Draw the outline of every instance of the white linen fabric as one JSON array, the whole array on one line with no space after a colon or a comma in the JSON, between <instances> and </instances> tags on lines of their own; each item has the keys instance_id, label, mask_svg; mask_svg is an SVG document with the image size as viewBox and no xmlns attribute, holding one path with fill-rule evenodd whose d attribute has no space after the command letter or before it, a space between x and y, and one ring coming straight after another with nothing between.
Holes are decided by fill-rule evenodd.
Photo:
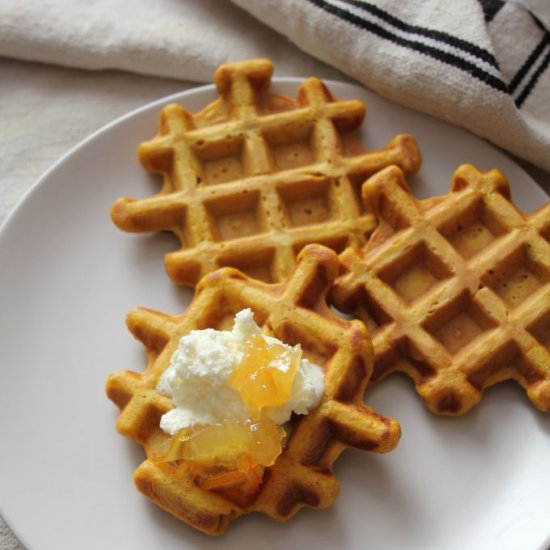
<instances>
[{"instance_id":1,"label":"white linen fabric","mask_svg":"<svg viewBox=\"0 0 550 550\"><path fill-rule=\"evenodd\" d=\"M96 0L89 2L72 0L0 0L0 55L25 60L37 61L84 69L118 69L143 74L182 79L186 81L211 82L214 68L227 61L262 56L270 56L281 75L299 75L310 72L311 57L299 50L288 41L227 0Z\"/></svg>"},{"instance_id":2,"label":"white linen fabric","mask_svg":"<svg viewBox=\"0 0 550 550\"><path fill-rule=\"evenodd\" d=\"M544 22L546 13L538 17L523 3L515 0L340 0L233 0L233 4L222 0L98 0L86 3L75 0L1 0L0 5L0 55L88 69L114 68L147 74L203 82L210 82L214 68L223 62L263 55L273 59L278 75L311 75L311 58L294 48L287 38L304 51L394 101L464 127L548 171L550 167L550 34Z\"/></svg>"}]
</instances>

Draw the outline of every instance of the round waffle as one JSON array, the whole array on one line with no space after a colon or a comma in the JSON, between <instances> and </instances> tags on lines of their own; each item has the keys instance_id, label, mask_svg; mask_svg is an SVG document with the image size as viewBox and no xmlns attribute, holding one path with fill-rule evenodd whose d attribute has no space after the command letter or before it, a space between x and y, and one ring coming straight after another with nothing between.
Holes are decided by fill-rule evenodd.
<instances>
[{"instance_id":1,"label":"round waffle","mask_svg":"<svg viewBox=\"0 0 550 550\"><path fill-rule=\"evenodd\" d=\"M455 171L450 194L418 202L411 196L401 169L390 166L364 183L363 195L379 219L379 225L366 247L346 250L339 256L344 272L336 281L330 298L337 307L365 321L372 336L375 355L373 383L395 371L402 371L414 380L418 392L431 410L437 413L455 415L465 413L480 400L485 387L511 378L523 386L532 402L542 411L550 411L550 202L527 216L511 203L508 181L496 169L483 173L470 165L463 165Z\"/></svg>"},{"instance_id":2,"label":"round waffle","mask_svg":"<svg viewBox=\"0 0 550 550\"><path fill-rule=\"evenodd\" d=\"M235 267L249 275L267 282L283 282L292 271L298 253L306 244L317 242L339 252L349 245L363 245L375 227L375 219L361 201L360 186L366 178L388 165L397 164L407 173L415 172L420 167L420 156L414 137L405 134L397 136L380 151L366 151L355 136L365 117L365 105L359 100L337 100L318 78L307 78L300 87L296 99L269 93L273 66L269 60L257 59L226 64L219 67L214 78L220 97L197 114L192 114L178 104L170 104L162 110L158 135L138 148L140 161L147 171L163 175L162 190L156 195L143 199L122 198L113 203L111 218L120 229L131 232L169 231L177 236L181 244L179 250L166 254L165 263L168 274L177 283L194 286L203 275L225 266Z\"/></svg>"},{"instance_id":3,"label":"round waffle","mask_svg":"<svg viewBox=\"0 0 550 550\"><path fill-rule=\"evenodd\" d=\"M396 445L400 435L398 423L377 413L363 403L363 394L372 370L372 346L363 322L344 320L334 314L326 304L326 295L337 273L338 264L335 252L318 245L308 245L299 255L295 270L286 283L269 284L250 278L234 268L224 268L208 275L197 285L195 296L188 309L178 317L141 308L134 309L127 317L128 329L144 344L148 360L147 368L142 373L127 371L114 373L108 378L106 390L109 397L121 410L117 423L119 432L143 446L148 457L134 473L138 489L160 506L197 529L212 535L221 534L233 519L243 514L256 511L281 521L287 520L302 507L322 508L331 505L338 493L338 483L332 471L333 463L346 447L381 452L389 451ZM184 461L160 462L153 460L169 437L159 427L160 417L172 407L171 400L157 392L155 388L182 336L193 330L206 328L227 329L236 313L245 308L251 308L257 322L266 334L272 335L291 345L300 344L305 356L323 367L325 374L325 391L319 406L305 415L291 417L285 448L273 466L266 468L259 491L254 495L240 494L238 490L224 491L204 490L197 485Z\"/></svg>"}]
</instances>

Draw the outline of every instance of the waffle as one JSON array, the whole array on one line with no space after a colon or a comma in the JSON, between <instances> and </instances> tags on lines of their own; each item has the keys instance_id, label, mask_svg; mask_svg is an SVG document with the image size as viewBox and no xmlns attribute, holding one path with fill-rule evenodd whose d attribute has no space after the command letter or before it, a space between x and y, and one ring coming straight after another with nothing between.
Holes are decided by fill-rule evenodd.
<instances>
[{"instance_id":1,"label":"waffle","mask_svg":"<svg viewBox=\"0 0 550 550\"><path fill-rule=\"evenodd\" d=\"M363 245L375 226L375 217L365 209L360 196L360 186L366 178L387 165L396 164L409 174L420 167L420 155L414 139L407 134L397 136L381 151L364 150L356 136L366 113L363 103L357 100L337 101L318 78L309 78L300 85L297 99L271 94L269 89L273 67L268 60L258 59L225 64L218 68L214 78L220 97L195 115L176 103L162 109L158 136L139 147L139 159L147 171L163 175L162 191L152 197L141 199L120 198L114 204L110 213L114 222L121 230L132 232L169 231L177 236L181 244L179 250L167 254L165 260L167 273L176 283L194 286L203 275L225 266L234 267L255 278L269 282L283 282L292 271L298 253L306 244L316 242L339 252L349 245Z\"/></svg>"},{"instance_id":2,"label":"waffle","mask_svg":"<svg viewBox=\"0 0 550 550\"><path fill-rule=\"evenodd\" d=\"M403 173L396 167L387 168L364 183L363 194L381 222L365 248L345 250L339 257L343 267L331 293L331 301L342 311L351 312L366 323L373 338L375 361L372 384L394 371L402 371L412 379L425 404L435 413L453 415L463 414L479 402L486 387L511 378L526 389L530 400L542 411L550 411L550 202L528 216L520 211L511 203L508 181L496 169L483 174L469 164L456 169L449 195L418 202L409 193Z\"/></svg>"},{"instance_id":3,"label":"waffle","mask_svg":"<svg viewBox=\"0 0 550 550\"><path fill-rule=\"evenodd\" d=\"M128 328L145 346L149 364L143 373L127 371L114 373L109 377L106 388L109 398L122 410L116 425L122 434L142 445L148 457L135 471L135 481L139 490L160 506L197 529L212 535L221 534L233 519L248 512L261 512L277 520L286 521L302 507L323 508L329 506L338 495L338 483L332 471L333 463L346 447L382 452L390 451L399 440L400 430L397 422L379 415L363 403L363 395L372 367L372 347L364 324L357 320L347 321L336 316L326 304L326 295L338 269L337 255L332 251L319 245L308 245L299 254L296 268L288 281L271 285L248 277L234 268L223 268L206 276L197 286L194 299L183 315L173 316L140 308L131 311L127 319ZM325 369L325 393L318 407L304 416L293 416L285 448L274 464L266 469L259 491L250 497L234 492L205 491L196 484L184 461L170 463L151 460L169 437L159 429L160 417L172 407L171 400L154 389L181 337L192 330L205 328L228 329L236 312L251 307L263 331L292 345L301 344L305 356Z\"/></svg>"}]
</instances>

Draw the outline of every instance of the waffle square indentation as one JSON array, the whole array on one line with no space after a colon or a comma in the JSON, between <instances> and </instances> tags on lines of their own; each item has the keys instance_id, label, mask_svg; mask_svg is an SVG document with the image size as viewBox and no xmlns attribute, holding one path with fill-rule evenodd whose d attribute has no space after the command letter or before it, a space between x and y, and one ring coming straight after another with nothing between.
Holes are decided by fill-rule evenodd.
<instances>
[{"instance_id":1,"label":"waffle square indentation","mask_svg":"<svg viewBox=\"0 0 550 550\"><path fill-rule=\"evenodd\" d=\"M358 156L364 153L364 150L361 143L353 133L347 132L341 132L339 135L339 143L343 158L350 158Z\"/></svg>"},{"instance_id":2,"label":"waffle square indentation","mask_svg":"<svg viewBox=\"0 0 550 550\"><path fill-rule=\"evenodd\" d=\"M309 123L300 122L266 130L263 135L269 147L271 157L271 161L276 171L283 171L297 168L313 164L316 162L315 152L312 141L313 126Z\"/></svg>"},{"instance_id":3,"label":"waffle square indentation","mask_svg":"<svg viewBox=\"0 0 550 550\"><path fill-rule=\"evenodd\" d=\"M212 234L215 241L226 241L233 240L257 234L262 232L262 228L259 220L259 192L254 191L252 192L242 192L237 195L222 197L206 202L205 207L209 218Z\"/></svg>"},{"instance_id":4,"label":"waffle square indentation","mask_svg":"<svg viewBox=\"0 0 550 550\"><path fill-rule=\"evenodd\" d=\"M536 320L529 326L527 328L528 332L543 346L550 352L550 311L547 311L546 313Z\"/></svg>"},{"instance_id":5,"label":"waffle square indentation","mask_svg":"<svg viewBox=\"0 0 550 550\"><path fill-rule=\"evenodd\" d=\"M513 308L518 306L531 296L542 286L550 280L550 274L546 268L534 260L530 254L528 245L523 245L501 261L499 265L487 272L483 279L484 283L500 296L507 305Z\"/></svg>"},{"instance_id":6,"label":"waffle square indentation","mask_svg":"<svg viewBox=\"0 0 550 550\"><path fill-rule=\"evenodd\" d=\"M482 199L474 202L448 222L441 226L439 230L458 252L463 258L468 259L480 252L488 246L498 237L506 232L506 228L489 208L487 208Z\"/></svg>"},{"instance_id":7,"label":"waffle square indentation","mask_svg":"<svg viewBox=\"0 0 550 550\"><path fill-rule=\"evenodd\" d=\"M436 284L450 276L451 272L441 259L431 252L427 245L422 242L411 248L392 262L382 268L377 275L395 291L405 302L410 303L422 296Z\"/></svg>"},{"instance_id":8,"label":"waffle square indentation","mask_svg":"<svg viewBox=\"0 0 550 550\"><path fill-rule=\"evenodd\" d=\"M337 343L328 339L324 340L318 337L312 330L308 330L304 327L292 322L285 321L280 324L279 330L280 334L279 338L289 345L294 346L299 344L304 352L304 356L317 363L327 365L331 361L337 350Z\"/></svg>"},{"instance_id":9,"label":"waffle square indentation","mask_svg":"<svg viewBox=\"0 0 550 550\"><path fill-rule=\"evenodd\" d=\"M299 182L281 186L277 189L283 208L283 217L289 227L298 227L322 223L338 217L331 200L331 181L327 178L315 181L303 182Z\"/></svg>"},{"instance_id":10,"label":"waffle square indentation","mask_svg":"<svg viewBox=\"0 0 550 550\"><path fill-rule=\"evenodd\" d=\"M429 318L424 322L424 328L446 348L450 355L454 355L483 334L497 325L496 321L487 315L467 292L463 292L452 301L433 311Z\"/></svg>"},{"instance_id":11,"label":"waffle square indentation","mask_svg":"<svg viewBox=\"0 0 550 550\"><path fill-rule=\"evenodd\" d=\"M360 286L349 298L349 305L346 309L353 312L354 316L360 319L367 327L369 333L373 334L384 326L392 322L392 318L385 309L384 305L379 302L376 297L367 292L364 286Z\"/></svg>"},{"instance_id":12,"label":"waffle square indentation","mask_svg":"<svg viewBox=\"0 0 550 550\"><path fill-rule=\"evenodd\" d=\"M267 247L265 248L256 248L252 251L246 251L246 253L237 253L233 250L221 255L218 264L222 267L229 266L234 267L250 277L269 283L273 283L273 263L275 255L275 251L273 247Z\"/></svg>"},{"instance_id":13,"label":"waffle square indentation","mask_svg":"<svg viewBox=\"0 0 550 550\"><path fill-rule=\"evenodd\" d=\"M243 157L244 143L242 137L225 136L224 138L210 141L201 139L194 144L193 149L195 155L201 165L203 178L208 186L223 183L240 179L246 175L245 173Z\"/></svg>"}]
</instances>

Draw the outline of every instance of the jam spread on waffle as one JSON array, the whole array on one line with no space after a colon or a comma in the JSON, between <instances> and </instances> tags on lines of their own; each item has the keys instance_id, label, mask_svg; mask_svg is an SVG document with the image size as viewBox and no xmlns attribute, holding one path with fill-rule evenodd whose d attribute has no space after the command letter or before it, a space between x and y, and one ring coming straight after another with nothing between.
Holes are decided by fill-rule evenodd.
<instances>
[{"instance_id":1,"label":"jam spread on waffle","mask_svg":"<svg viewBox=\"0 0 550 550\"><path fill-rule=\"evenodd\" d=\"M291 348L273 339L267 341L262 334L253 334L246 341L241 358L236 363L229 377L228 385L237 391L251 416L245 420L227 418L212 424L199 424L179 430L170 440L166 453L161 456L161 461L187 460L201 487L208 489L219 489L236 486L245 486L246 490L253 492L258 488L265 466L271 466L282 452L285 430L263 411L267 407L275 407L286 404L292 398L292 386L301 362L302 352L300 346Z\"/></svg>"}]
</instances>

